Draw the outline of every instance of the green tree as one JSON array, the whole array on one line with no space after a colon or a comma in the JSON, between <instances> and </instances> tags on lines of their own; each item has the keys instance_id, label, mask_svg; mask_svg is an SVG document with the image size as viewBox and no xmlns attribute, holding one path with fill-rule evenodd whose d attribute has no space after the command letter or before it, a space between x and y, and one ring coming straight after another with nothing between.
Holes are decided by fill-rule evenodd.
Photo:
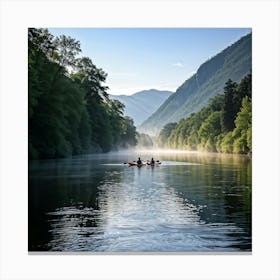
<instances>
[{"instance_id":1,"label":"green tree","mask_svg":"<svg viewBox=\"0 0 280 280\"><path fill-rule=\"evenodd\" d=\"M101 68L97 68L88 57L76 58L81 51L79 41L70 37L62 36L54 38L46 29L40 29L30 28L28 32L28 71L29 101L28 105L29 113L29 127L28 131L29 155L30 159L37 158L52 158L63 157L75 154L98 151L106 152L113 148L136 144L136 130L132 120L123 116L124 105L119 102L110 100L107 93L108 88L104 85L107 75ZM72 73L68 74L70 69Z\"/></svg>"},{"instance_id":2,"label":"green tree","mask_svg":"<svg viewBox=\"0 0 280 280\"><path fill-rule=\"evenodd\" d=\"M28 47L29 55L32 53L35 63L35 67L37 67L39 62L40 57L43 53L47 58L50 58L55 49L54 43L54 37L53 35L49 33L48 29L40 28L29 28L28 31Z\"/></svg>"},{"instance_id":3,"label":"green tree","mask_svg":"<svg viewBox=\"0 0 280 280\"><path fill-rule=\"evenodd\" d=\"M125 147L134 146L136 146L137 142L136 135L136 127L134 125L133 119L127 116L125 118L125 132L123 136L123 140Z\"/></svg>"},{"instance_id":4,"label":"green tree","mask_svg":"<svg viewBox=\"0 0 280 280\"><path fill-rule=\"evenodd\" d=\"M76 56L81 52L80 46L80 42L68 36L62 35L60 36L55 38L53 42L54 48L55 48L51 55L51 60L55 62L56 68L56 69L53 73L52 82L51 80L50 90L52 90L60 75L67 75L67 72L66 67L75 67L77 60Z\"/></svg>"},{"instance_id":5,"label":"green tree","mask_svg":"<svg viewBox=\"0 0 280 280\"><path fill-rule=\"evenodd\" d=\"M90 120L88 112L85 106L84 105L81 115L81 117L79 125L78 130L80 141L81 149L81 153L83 153L83 154L91 152L91 131Z\"/></svg>"},{"instance_id":6,"label":"green tree","mask_svg":"<svg viewBox=\"0 0 280 280\"><path fill-rule=\"evenodd\" d=\"M242 101L244 97L248 96L250 99L252 95L252 78L251 74L248 74L242 79L238 85L236 90L234 93L233 97L234 115L234 119L236 119L237 115L238 111L239 112L242 105Z\"/></svg>"},{"instance_id":7,"label":"green tree","mask_svg":"<svg viewBox=\"0 0 280 280\"><path fill-rule=\"evenodd\" d=\"M232 153L233 151L233 143L234 139L232 133L232 131L231 131L227 133L226 133L221 142L219 150L223 153Z\"/></svg>"},{"instance_id":8,"label":"green tree","mask_svg":"<svg viewBox=\"0 0 280 280\"><path fill-rule=\"evenodd\" d=\"M106 152L112 148L113 138L113 134L111 126L111 115L110 104L105 104L104 99L107 101L108 94L106 93L107 87L102 86L102 82L105 82L106 78L106 73L102 69L98 69L93 63L89 57L83 57L76 60L75 68L76 72L70 76L75 82L79 84L81 88L85 91L85 103L88 114L90 127L91 146L93 151L100 151L102 150Z\"/></svg>"},{"instance_id":9,"label":"green tree","mask_svg":"<svg viewBox=\"0 0 280 280\"><path fill-rule=\"evenodd\" d=\"M221 133L220 116L220 112L213 112L213 113L209 115L205 121L202 124L198 132L201 147L206 150L209 151L214 152L216 151L216 147L215 142L217 136Z\"/></svg>"},{"instance_id":10,"label":"green tree","mask_svg":"<svg viewBox=\"0 0 280 280\"><path fill-rule=\"evenodd\" d=\"M251 152L252 148L251 113L251 73L243 78L239 84L233 82L229 79L225 85L224 95L218 95L214 98L212 98L207 106L202 108L199 112L191 114L187 119L181 119L178 123L171 126L164 127L160 133L158 140L160 145L164 145L164 147L176 148L192 150L200 149L213 152L236 153L242 153Z\"/></svg>"},{"instance_id":11,"label":"green tree","mask_svg":"<svg viewBox=\"0 0 280 280\"><path fill-rule=\"evenodd\" d=\"M234 123L235 115L233 98L235 94L237 86L237 84L230 79L226 82L224 89L224 102L222 107L221 120L221 127L223 132L225 132L232 131L234 127Z\"/></svg>"},{"instance_id":12,"label":"green tree","mask_svg":"<svg viewBox=\"0 0 280 280\"><path fill-rule=\"evenodd\" d=\"M235 121L236 127L233 131L233 135L235 139L233 146L233 152L238 153L245 153L252 152L252 106L250 98L247 96L243 98L242 103L242 107L240 111L237 115L237 117Z\"/></svg>"},{"instance_id":13,"label":"green tree","mask_svg":"<svg viewBox=\"0 0 280 280\"><path fill-rule=\"evenodd\" d=\"M55 38L53 42L53 44L55 48L55 50L52 54L52 59L58 64L63 67L70 66L75 67L76 65L77 59L77 55L81 52L80 43L80 42L75 39L68 36L62 35L60 36Z\"/></svg>"},{"instance_id":14,"label":"green tree","mask_svg":"<svg viewBox=\"0 0 280 280\"><path fill-rule=\"evenodd\" d=\"M45 64L47 64L47 56L54 50L53 41L54 37L49 33L47 29L41 29L29 28L28 31L28 110L28 114L30 119L33 115L34 109L38 104L38 100L42 92L43 87L42 82L40 79L40 75L44 70Z\"/></svg>"},{"instance_id":15,"label":"green tree","mask_svg":"<svg viewBox=\"0 0 280 280\"><path fill-rule=\"evenodd\" d=\"M169 123L165 125L161 131L158 138L158 146L161 147L165 147L166 145L167 140L171 134L174 128L176 127L177 123Z\"/></svg>"}]
</instances>

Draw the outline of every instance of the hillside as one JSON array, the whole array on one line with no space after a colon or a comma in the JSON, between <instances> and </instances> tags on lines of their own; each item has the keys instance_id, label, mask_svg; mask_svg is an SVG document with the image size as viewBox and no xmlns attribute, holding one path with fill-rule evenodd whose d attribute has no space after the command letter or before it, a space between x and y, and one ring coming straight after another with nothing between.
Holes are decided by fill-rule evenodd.
<instances>
[{"instance_id":1,"label":"hillside","mask_svg":"<svg viewBox=\"0 0 280 280\"><path fill-rule=\"evenodd\" d=\"M252 34L248 34L218 54L201 65L196 73L182 84L173 95L172 95L159 107L157 111L153 114L139 127L139 131L152 134L158 134L160 130L166 123L175 122L187 117L193 113L198 111L209 103L209 99L223 92L224 83L229 79L238 82L247 74L252 70Z\"/></svg>"},{"instance_id":2,"label":"hillside","mask_svg":"<svg viewBox=\"0 0 280 280\"><path fill-rule=\"evenodd\" d=\"M173 93L169 91L161 91L153 89L145 90L134 94L129 96L127 95L110 95L110 98L118 100L125 105L125 109L124 113L133 119L136 126L140 125L145 120L160 107L165 100Z\"/></svg>"}]
</instances>

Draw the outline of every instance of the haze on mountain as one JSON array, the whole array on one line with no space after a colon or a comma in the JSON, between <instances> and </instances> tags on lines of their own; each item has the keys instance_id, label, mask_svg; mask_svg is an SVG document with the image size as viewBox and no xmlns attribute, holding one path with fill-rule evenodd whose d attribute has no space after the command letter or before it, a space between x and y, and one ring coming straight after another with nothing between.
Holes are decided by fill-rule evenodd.
<instances>
[{"instance_id":1,"label":"haze on mountain","mask_svg":"<svg viewBox=\"0 0 280 280\"><path fill-rule=\"evenodd\" d=\"M251 33L243 37L233 44L201 65L195 74L187 80L178 88L174 94L170 95L168 99L137 129L141 132L153 135L157 135L165 124L173 122L177 122L181 119L189 116L193 113L198 112L202 107L206 106L211 98L219 94L223 93L224 84L229 78L233 81L238 82L247 74L251 72L252 66L252 35Z\"/></svg>"},{"instance_id":2,"label":"haze on mountain","mask_svg":"<svg viewBox=\"0 0 280 280\"><path fill-rule=\"evenodd\" d=\"M141 125L146 119L160 107L163 103L173 92L169 91L162 91L154 89L144 90L136 93L132 95L110 95L110 98L113 99L118 100L124 104L125 106L124 114L130 117L134 120L134 124L137 126Z\"/></svg>"}]
</instances>

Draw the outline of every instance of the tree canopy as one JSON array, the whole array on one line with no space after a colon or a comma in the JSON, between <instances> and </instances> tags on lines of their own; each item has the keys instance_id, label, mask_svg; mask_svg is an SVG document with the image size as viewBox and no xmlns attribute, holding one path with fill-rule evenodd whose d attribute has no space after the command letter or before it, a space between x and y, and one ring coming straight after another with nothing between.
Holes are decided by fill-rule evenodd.
<instances>
[{"instance_id":1,"label":"tree canopy","mask_svg":"<svg viewBox=\"0 0 280 280\"><path fill-rule=\"evenodd\" d=\"M70 37L64 36L55 37L46 29L29 28L28 33L28 111L29 125L28 129L29 159L44 158L56 158L91 152L106 152L121 147L136 146L136 130L132 119L123 116L124 105L118 101L110 100L107 92L108 88L104 85L107 75L103 69L99 68L87 57L78 57L81 52L80 42Z\"/></svg>"},{"instance_id":2,"label":"tree canopy","mask_svg":"<svg viewBox=\"0 0 280 280\"><path fill-rule=\"evenodd\" d=\"M251 74L247 74L238 84L229 79L226 83L224 89L224 94L212 98L209 104L198 112L193 114L177 123L168 123L161 131L158 138L158 142L159 146L168 148L192 150L200 150L213 152L236 153L252 153L252 105L251 96L252 98Z\"/></svg>"}]
</instances>

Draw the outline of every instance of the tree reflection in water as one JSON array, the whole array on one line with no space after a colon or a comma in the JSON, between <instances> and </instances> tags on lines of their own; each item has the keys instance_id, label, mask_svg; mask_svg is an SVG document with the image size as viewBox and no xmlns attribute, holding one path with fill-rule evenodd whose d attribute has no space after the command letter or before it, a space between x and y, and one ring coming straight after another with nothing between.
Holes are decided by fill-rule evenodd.
<instances>
[{"instance_id":1,"label":"tree reflection in water","mask_svg":"<svg viewBox=\"0 0 280 280\"><path fill-rule=\"evenodd\" d=\"M166 154L159 156L163 162L162 166L156 167L146 166L141 168L129 167L119 163L128 161L132 154L110 154L97 156L77 157L73 159L37 162L31 163L29 169L29 251L99 251L112 252L116 251L131 252L181 252L251 251L251 160L242 156L228 156L193 154Z\"/></svg>"}]
</instances>

